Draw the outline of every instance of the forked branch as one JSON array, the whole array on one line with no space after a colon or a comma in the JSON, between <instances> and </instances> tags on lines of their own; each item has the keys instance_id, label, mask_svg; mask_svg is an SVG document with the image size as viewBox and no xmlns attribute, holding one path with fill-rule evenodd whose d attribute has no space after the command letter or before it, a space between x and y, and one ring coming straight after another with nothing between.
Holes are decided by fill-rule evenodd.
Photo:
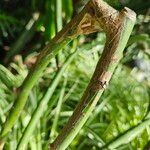
<instances>
[{"instance_id":1,"label":"forked branch","mask_svg":"<svg viewBox=\"0 0 150 150\"><path fill-rule=\"evenodd\" d=\"M122 53L125 47L134 25L136 18L136 16L134 12L127 8L125 8L120 12L117 11L111 7L101 0L91 0L86 6L88 14L84 15L88 18L83 25L85 26L85 30L83 31L90 29L90 28L97 29L101 27L106 33L106 38L107 36L105 47L101 57L97 64L95 71L88 86L85 91L80 101L75 109L73 114L58 136L55 140L50 146L50 150L54 150L58 149L63 150L67 148L84 124L90 115L105 88L108 84L115 69L118 63L122 56ZM82 23L81 25L81 29L84 29L82 28ZM90 26L91 23L94 26ZM89 23L89 28L88 26Z\"/></svg>"},{"instance_id":2,"label":"forked branch","mask_svg":"<svg viewBox=\"0 0 150 150\"><path fill-rule=\"evenodd\" d=\"M130 10L126 8L120 12L117 11L101 0L90 0L80 14L79 14L58 33L40 53L36 64L27 77L20 88L18 96L9 114L5 123L4 123L0 137L0 148L3 143L4 138L9 132L14 125L20 114L27 100L29 94L32 88L42 74L44 70L49 63L51 58L55 56L59 50L80 34L87 34L104 30L106 34L107 38L106 45L103 53L97 65L96 69L90 82L80 102L76 108L72 116L67 124L51 146L51 149L65 149L70 143L76 135L87 119L96 104L106 85L109 81L113 72L119 61L122 55L123 50L131 33L135 20L135 13Z\"/></svg>"}]
</instances>

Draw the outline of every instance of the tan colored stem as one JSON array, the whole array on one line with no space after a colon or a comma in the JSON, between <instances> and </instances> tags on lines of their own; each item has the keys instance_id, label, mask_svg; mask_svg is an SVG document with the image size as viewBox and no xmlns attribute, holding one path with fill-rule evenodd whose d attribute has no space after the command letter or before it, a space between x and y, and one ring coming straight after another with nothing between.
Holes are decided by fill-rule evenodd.
<instances>
[{"instance_id":1,"label":"tan colored stem","mask_svg":"<svg viewBox=\"0 0 150 150\"><path fill-rule=\"evenodd\" d=\"M106 45L100 61L99 61L94 74L91 80L89 85L86 90L72 117L70 119L68 123L64 128L53 144L51 145L52 149L57 149L57 146L62 143L63 140L67 135L83 114L86 107L90 102L92 97L97 94L99 90L103 91L105 86L110 79L112 72L109 72L111 63L114 62L115 66L119 60L118 54L121 54L115 52L118 46L122 31L124 23L124 17L130 17L134 19L135 14L132 13L129 9L125 9L119 13L119 12L111 7L101 0L90 0L89 2L81 12L57 34L41 52L35 65L33 69L32 69L20 88L18 96L8 116L6 121L3 126L0 137L0 146L2 145L1 141L3 141L5 136L9 133L11 129L14 125L20 114L23 109L26 102L29 94L32 88L35 84L49 63L51 58L55 56L60 49L67 44L76 37L81 34L87 34L100 31L102 30L106 33L107 39ZM124 47L125 45L121 46ZM125 43L126 45L126 40Z\"/></svg>"},{"instance_id":2,"label":"tan colored stem","mask_svg":"<svg viewBox=\"0 0 150 150\"><path fill-rule=\"evenodd\" d=\"M76 37L81 34L87 34L99 31L103 28L105 29L103 30L108 30L108 22L109 20L105 18L109 18L108 17L106 12L110 12L107 10L109 10L114 13L113 17L114 17L119 13L109 6L104 2L103 1L91 0L85 7L81 12L81 13L74 18L51 40L41 52L38 57L37 61L34 67L30 72L24 81L22 85L18 90L18 95L12 108L6 120L6 121L2 127L2 130L0 136L0 142L6 136L14 125L16 120L17 120L26 102L29 94L31 90L49 63L52 57L54 57L61 48L67 44ZM101 12L97 10L102 9ZM100 1L101 5L98 5Z\"/></svg>"},{"instance_id":3,"label":"tan colored stem","mask_svg":"<svg viewBox=\"0 0 150 150\"><path fill-rule=\"evenodd\" d=\"M124 27L126 19L128 19L128 18L132 20L134 25L135 19L135 13L129 9L128 8L124 8L121 12L119 12L111 7L101 0L91 0L85 7L85 8L88 13L86 13L78 28L78 33L91 33L88 31L94 31L102 29L105 31L107 38L105 47L101 57L97 64L95 71L88 86L85 91L80 101L75 109L73 114L58 136L55 140L50 146L50 149L53 150L60 149L60 147L64 149L65 146L60 146L64 141L69 134L71 138L76 136L71 136L71 134L81 119L85 117L85 112L87 112L87 107L92 110L94 108L90 108L90 103L94 107L99 99L97 97L95 103L94 100L95 98L98 93L101 95L109 81L112 75L114 70L122 56L122 52L125 46L127 41L130 34L129 32L129 34L125 40L126 41L121 41L123 40L122 35L124 31ZM77 132L74 133L77 134ZM121 47L120 49L118 48Z\"/></svg>"}]
</instances>

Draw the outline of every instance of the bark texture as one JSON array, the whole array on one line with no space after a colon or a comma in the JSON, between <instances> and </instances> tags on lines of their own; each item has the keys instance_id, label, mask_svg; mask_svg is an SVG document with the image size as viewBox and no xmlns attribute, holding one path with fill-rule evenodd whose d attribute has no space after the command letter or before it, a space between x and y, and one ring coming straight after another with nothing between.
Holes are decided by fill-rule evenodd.
<instances>
[{"instance_id":1,"label":"bark texture","mask_svg":"<svg viewBox=\"0 0 150 150\"><path fill-rule=\"evenodd\" d=\"M91 0L85 7L86 13L81 21L77 30L77 33L88 33L92 32L99 31L102 29L105 31L107 39L106 40L106 44L104 50L100 59L97 64L95 71L88 86L85 91L81 99L81 100L75 109L73 114L56 139L50 146L51 150L61 149L62 150L66 148L67 142L71 142L80 129L83 125L85 123L101 95L104 90L108 84L111 77L118 63L122 56L122 53L133 27L133 25L131 25L131 31L125 30L126 29L125 25L127 25L128 21L126 20L131 20L131 24L135 22L135 13L129 9L125 8L120 12L114 9L103 1L101 0ZM124 34L126 37L125 32L127 32L127 36L124 40Z\"/></svg>"}]
</instances>

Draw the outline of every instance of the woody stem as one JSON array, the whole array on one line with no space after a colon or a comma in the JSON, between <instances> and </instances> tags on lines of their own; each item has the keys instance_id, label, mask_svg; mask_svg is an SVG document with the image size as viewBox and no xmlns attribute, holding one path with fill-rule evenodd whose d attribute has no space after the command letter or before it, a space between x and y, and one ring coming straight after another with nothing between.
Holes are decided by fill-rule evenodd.
<instances>
[{"instance_id":1,"label":"woody stem","mask_svg":"<svg viewBox=\"0 0 150 150\"><path fill-rule=\"evenodd\" d=\"M93 9L94 11L90 11L94 14L95 18L106 33L107 38L104 50L100 59L97 64L95 71L80 101L74 111L73 114L58 136L52 144L50 144L50 149L53 150L60 149L58 150L63 150L67 148L72 141L76 136L91 114L102 94L104 90L106 85L108 84L115 69L119 62L119 61L122 57L122 53L125 47L130 35L134 25L136 18L136 16L134 12L127 8L125 8L120 12L118 12L109 6L101 0L92 0L87 4L90 5L91 10ZM112 12L116 12L114 13L112 15Z\"/></svg>"},{"instance_id":2,"label":"woody stem","mask_svg":"<svg viewBox=\"0 0 150 150\"><path fill-rule=\"evenodd\" d=\"M57 54L59 50L80 34L87 34L99 31L102 29L106 32L107 40L105 48L101 58L97 66L94 74L90 82L90 83L85 92L73 115L58 137L53 144L54 150L58 142L59 147L63 149L68 146L85 122L89 116L90 113L97 102L96 98L100 96L103 90L103 86L105 86L105 83L109 81L111 76L121 57L122 53L130 34L132 30L135 19L135 14L127 8L120 13L111 7L101 0L90 0L83 10L54 37L41 52L38 57L37 61L34 67L30 72L24 81L21 87L18 89L19 93L15 102L11 109L11 110L2 128L0 136L0 148L4 144L3 139L4 141L5 136L9 133L11 129L20 115L25 105L29 94L31 90L37 81L40 77L52 58ZM83 120L83 114L87 116ZM65 147L64 145L67 140L68 143ZM73 126L75 126L75 130L73 132ZM67 131L65 134L66 128L68 127ZM59 139L63 136L63 140ZM69 141L69 137L71 137Z\"/></svg>"},{"instance_id":3,"label":"woody stem","mask_svg":"<svg viewBox=\"0 0 150 150\"><path fill-rule=\"evenodd\" d=\"M40 53L37 59L37 61L35 65L29 73L22 85L18 90L19 92L16 100L9 113L5 123L3 124L0 136L0 141L0 145L2 145L1 143L3 143L5 136L9 133L11 129L14 125L25 105L29 94L31 90L37 81L41 76L43 72L51 60L58 52L61 49L80 34L86 34L80 27L80 25L81 23L88 11L88 8L84 8L81 13L73 19L51 40ZM87 30L91 33L92 32L94 32L93 29L92 29Z\"/></svg>"}]
</instances>

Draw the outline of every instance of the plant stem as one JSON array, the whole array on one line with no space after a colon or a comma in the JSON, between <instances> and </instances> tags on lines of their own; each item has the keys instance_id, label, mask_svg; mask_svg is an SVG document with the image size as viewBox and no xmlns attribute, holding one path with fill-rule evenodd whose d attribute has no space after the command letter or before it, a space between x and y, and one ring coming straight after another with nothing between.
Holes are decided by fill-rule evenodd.
<instances>
[{"instance_id":1,"label":"plant stem","mask_svg":"<svg viewBox=\"0 0 150 150\"><path fill-rule=\"evenodd\" d=\"M104 18L99 21L99 24L103 29L106 33L107 39L105 47L101 57L97 64L95 71L88 86L83 95L80 101L75 109L73 114L58 136L52 144L50 144L50 148L51 150L55 150L57 149L62 150L66 149L78 133L89 117L94 108L102 94L106 85L109 81L115 69L119 62L122 57L122 53L126 45L133 28L136 19L135 15L136 16L134 12L127 8L124 8L120 13L115 10L101 0L92 0L86 5L90 5L91 11L93 7L93 10L92 15L93 13L98 21L100 18Z\"/></svg>"},{"instance_id":2,"label":"plant stem","mask_svg":"<svg viewBox=\"0 0 150 150\"><path fill-rule=\"evenodd\" d=\"M60 31L62 28L62 23L63 25L62 20L62 0L56 0L55 3L55 25L56 23L55 27L55 31L56 33ZM58 70L59 68L61 57L61 51L59 51L59 52L56 56L56 63Z\"/></svg>"},{"instance_id":3,"label":"plant stem","mask_svg":"<svg viewBox=\"0 0 150 150\"><path fill-rule=\"evenodd\" d=\"M53 140L54 138L55 136L56 138L56 134L58 122L60 116L61 108L63 103L63 99L65 92L66 85L67 81L66 77L64 80L64 81L60 94L60 95L57 105L54 118L52 126L50 135L50 139Z\"/></svg>"},{"instance_id":4,"label":"plant stem","mask_svg":"<svg viewBox=\"0 0 150 150\"><path fill-rule=\"evenodd\" d=\"M62 131L60 135L52 145L55 149L58 145L63 149L66 148L70 143L88 118L96 103L102 93L104 89L105 83L109 81L111 76L121 57L122 56L122 52L131 33L135 19L135 14L130 10L126 8L122 11L120 13L111 7L101 0L91 0L80 13L57 34L41 52L36 63L36 64L27 77L20 88L18 96L3 126L0 137L0 143L9 132L14 125L20 114L27 100L29 94L32 88L37 81L38 80L49 63L51 58L53 58L58 52L61 49L77 36L81 34L87 34L102 30L103 29L106 33L107 37L107 41L105 49L99 62L98 63L96 70L92 79L88 87L83 96L82 100L77 107L73 116L70 120L68 124ZM69 136L68 132L72 133L71 137L66 145L65 144ZM84 120L83 117L84 111L87 114ZM75 131L72 130L75 123ZM68 135L66 139L67 133Z\"/></svg>"},{"instance_id":5,"label":"plant stem","mask_svg":"<svg viewBox=\"0 0 150 150\"><path fill-rule=\"evenodd\" d=\"M129 143L131 141L141 133L146 127L150 125L150 119L148 119L144 121L132 129L130 129L125 133L119 137L115 140L114 140L107 145L105 146L108 147L110 149L114 149L118 147L123 144Z\"/></svg>"},{"instance_id":6,"label":"plant stem","mask_svg":"<svg viewBox=\"0 0 150 150\"><path fill-rule=\"evenodd\" d=\"M55 6L56 4L56 29L58 33L62 28L62 0L56 0L55 4L56 2Z\"/></svg>"},{"instance_id":7,"label":"plant stem","mask_svg":"<svg viewBox=\"0 0 150 150\"><path fill-rule=\"evenodd\" d=\"M25 147L31 136L40 118L46 109L48 101L50 100L60 80L65 70L71 62L76 55L77 53L77 51L73 53L74 54L69 55L64 64L60 69L54 78L51 84L42 100L41 100L37 106L37 107L34 112L30 121L28 124L28 125L23 133L21 138L17 147L17 150L21 150Z\"/></svg>"},{"instance_id":8,"label":"plant stem","mask_svg":"<svg viewBox=\"0 0 150 150\"><path fill-rule=\"evenodd\" d=\"M102 101L101 102L94 110L92 114L92 115L91 119L90 117L86 124L86 126L89 126L92 122L97 116L104 107L108 102L110 99L109 97L107 98Z\"/></svg>"},{"instance_id":9,"label":"plant stem","mask_svg":"<svg viewBox=\"0 0 150 150\"><path fill-rule=\"evenodd\" d=\"M30 73L23 83L22 88L21 86L20 92L17 99L14 104L4 125L2 130L1 137L4 137L10 130L13 126L15 122L19 116L25 104L31 89L37 81L38 79L41 75L43 71L49 63L50 59L54 56L61 47L67 44L70 40L71 39L67 39L63 41L59 44L54 42L54 43L47 46L46 47L43 52L44 53L41 53L39 60L37 63L37 64ZM55 50L51 52L53 53L48 52L49 48L52 48L50 49Z\"/></svg>"},{"instance_id":10,"label":"plant stem","mask_svg":"<svg viewBox=\"0 0 150 150\"><path fill-rule=\"evenodd\" d=\"M27 100L29 94L34 85L40 77L52 58L57 54L60 49L61 49L66 45L72 40L76 37L81 34L86 34L98 31L100 29L94 26L96 21L92 20L92 16L89 16L89 21L93 21L91 26L89 26L82 28L82 24L84 23L85 24L86 22L85 17L87 13L88 13L90 8L88 7L84 7L86 8L82 10L82 12L73 19L56 35L46 46L41 52L38 57L37 61L34 67L30 72L24 81L21 87L20 87L18 96L6 120L6 121L3 126L0 137L0 141L4 139L4 138L9 132L14 125L16 120L17 120Z\"/></svg>"}]
</instances>

